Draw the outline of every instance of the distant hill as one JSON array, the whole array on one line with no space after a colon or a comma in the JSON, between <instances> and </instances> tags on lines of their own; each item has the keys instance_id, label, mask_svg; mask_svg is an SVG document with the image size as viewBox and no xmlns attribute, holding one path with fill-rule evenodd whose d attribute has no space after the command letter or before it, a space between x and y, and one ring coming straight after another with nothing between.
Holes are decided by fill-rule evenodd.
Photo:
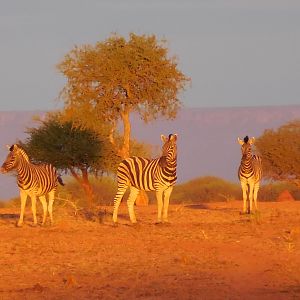
<instances>
[{"instance_id":1,"label":"distant hill","mask_svg":"<svg viewBox=\"0 0 300 300\"><path fill-rule=\"evenodd\" d=\"M197 177L208 175L218 176L231 181L237 181L237 170L241 157L240 152L240 148L237 142L237 137L243 137L246 135L258 137L263 133L265 129L276 128L287 122L300 117L300 105L295 105L291 106L249 107L244 108L240 107L232 108L183 108L176 119L172 121L159 120L145 125L135 114L132 119L132 133L133 137L141 141L156 145L160 145L160 134L178 133L179 137L178 144L178 172L179 182L184 182ZM7 154L5 144L11 144L27 136L24 132L27 128L36 125L32 120L33 116L45 114L40 111L19 111L17 112L0 112L0 138L2 145L0 148L0 157L1 165ZM18 194L18 190L13 176L4 175L0 174L0 199L4 199Z\"/></svg>"}]
</instances>

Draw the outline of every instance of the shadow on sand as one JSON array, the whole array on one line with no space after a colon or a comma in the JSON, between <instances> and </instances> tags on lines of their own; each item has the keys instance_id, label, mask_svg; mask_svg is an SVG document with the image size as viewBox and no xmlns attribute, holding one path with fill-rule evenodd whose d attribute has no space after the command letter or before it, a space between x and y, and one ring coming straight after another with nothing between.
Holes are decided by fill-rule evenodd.
<instances>
[{"instance_id":1,"label":"shadow on sand","mask_svg":"<svg viewBox=\"0 0 300 300\"><path fill-rule=\"evenodd\" d=\"M190 205L185 205L186 208L193 209L209 209L207 205L203 204L188 204Z\"/></svg>"},{"instance_id":2,"label":"shadow on sand","mask_svg":"<svg viewBox=\"0 0 300 300\"><path fill-rule=\"evenodd\" d=\"M7 213L3 213L5 214L0 214L0 219L6 220L13 219L18 219L19 217L19 215L17 214Z\"/></svg>"},{"instance_id":3,"label":"shadow on sand","mask_svg":"<svg viewBox=\"0 0 300 300\"><path fill-rule=\"evenodd\" d=\"M211 205L204 204L200 203L196 204L191 204L183 206L186 208L193 209L199 209L208 210L219 211L238 211L238 208L226 207L225 206L219 207L214 207Z\"/></svg>"}]
</instances>

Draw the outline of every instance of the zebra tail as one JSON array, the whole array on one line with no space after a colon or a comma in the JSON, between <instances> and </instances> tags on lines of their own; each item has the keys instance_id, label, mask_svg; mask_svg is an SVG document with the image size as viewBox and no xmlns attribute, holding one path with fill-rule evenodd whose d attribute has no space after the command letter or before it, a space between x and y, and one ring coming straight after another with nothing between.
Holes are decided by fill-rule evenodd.
<instances>
[{"instance_id":1,"label":"zebra tail","mask_svg":"<svg viewBox=\"0 0 300 300\"><path fill-rule=\"evenodd\" d=\"M61 177L61 175L60 177L58 174L57 179L60 185L64 186L65 185Z\"/></svg>"}]
</instances>

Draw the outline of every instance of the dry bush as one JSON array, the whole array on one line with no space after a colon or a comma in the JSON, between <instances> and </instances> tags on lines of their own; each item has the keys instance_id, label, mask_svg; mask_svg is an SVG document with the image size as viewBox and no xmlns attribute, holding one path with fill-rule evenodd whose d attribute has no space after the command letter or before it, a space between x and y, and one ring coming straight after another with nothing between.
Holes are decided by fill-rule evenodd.
<instances>
[{"instance_id":1,"label":"dry bush","mask_svg":"<svg viewBox=\"0 0 300 300\"><path fill-rule=\"evenodd\" d=\"M97 207L97 205L112 205L117 189L116 179L106 176L96 177L90 176L90 183L92 187L94 193L95 199L94 203ZM59 189L62 196L60 197L69 199L68 195L72 195L73 200L76 198L77 204L81 207L87 207L87 202L85 198L85 194L83 190L79 184L74 178L70 177L65 177L65 186Z\"/></svg>"},{"instance_id":2,"label":"dry bush","mask_svg":"<svg viewBox=\"0 0 300 300\"><path fill-rule=\"evenodd\" d=\"M3 201L0 200L0 208L4 208L7 207L7 202Z\"/></svg>"},{"instance_id":3,"label":"dry bush","mask_svg":"<svg viewBox=\"0 0 300 300\"><path fill-rule=\"evenodd\" d=\"M207 177L202 177L189 181L186 183L175 186L174 190L171 196L172 200L172 203L189 203L202 202L225 201L229 201L241 198L241 193L239 185L227 181L220 178L215 177L211 176L205 176Z\"/></svg>"},{"instance_id":4,"label":"dry bush","mask_svg":"<svg viewBox=\"0 0 300 300\"><path fill-rule=\"evenodd\" d=\"M260 201L276 201L278 197L283 191L288 190L294 198L296 200L300 200L300 189L295 185L290 183L282 182L276 182L272 183L269 183L261 186L258 196Z\"/></svg>"},{"instance_id":5,"label":"dry bush","mask_svg":"<svg viewBox=\"0 0 300 300\"><path fill-rule=\"evenodd\" d=\"M6 202L6 207L11 208L20 208L20 197L18 196L11 198ZM27 199L26 206L27 207L31 207L31 201L29 198L29 202Z\"/></svg>"}]
</instances>

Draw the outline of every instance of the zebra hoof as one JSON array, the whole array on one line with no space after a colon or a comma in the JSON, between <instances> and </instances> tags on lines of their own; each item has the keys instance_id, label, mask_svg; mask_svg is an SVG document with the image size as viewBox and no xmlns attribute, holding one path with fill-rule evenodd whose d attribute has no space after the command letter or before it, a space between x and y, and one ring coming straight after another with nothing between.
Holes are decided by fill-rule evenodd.
<instances>
[{"instance_id":1,"label":"zebra hoof","mask_svg":"<svg viewBox=\"0 0 300 300\"><path fill-rule=\"evenodd\" d=\"M161 225L162 223L162 221L160 220L157 221L153 224L157 225Z\"/></svg>"}]
</instances>

